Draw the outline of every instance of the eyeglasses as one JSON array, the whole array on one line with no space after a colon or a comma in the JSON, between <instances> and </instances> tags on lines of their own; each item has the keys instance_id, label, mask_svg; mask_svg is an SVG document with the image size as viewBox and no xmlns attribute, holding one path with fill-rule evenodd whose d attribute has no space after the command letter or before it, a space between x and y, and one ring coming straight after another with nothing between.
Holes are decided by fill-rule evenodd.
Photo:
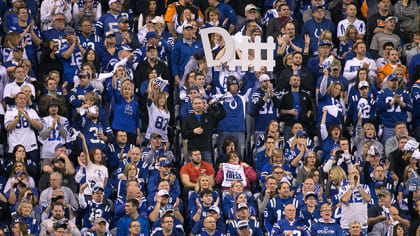
<instances>
[{"instance_id":1,"label":"eyeglasses","mask_svg":"<svg viewBox=\"0 0 420 236\"><path fill-rule=\"evenodd\" d=\"M285 172L273 172L273 174L283 174Z\"/></svg>"}]
</instances>

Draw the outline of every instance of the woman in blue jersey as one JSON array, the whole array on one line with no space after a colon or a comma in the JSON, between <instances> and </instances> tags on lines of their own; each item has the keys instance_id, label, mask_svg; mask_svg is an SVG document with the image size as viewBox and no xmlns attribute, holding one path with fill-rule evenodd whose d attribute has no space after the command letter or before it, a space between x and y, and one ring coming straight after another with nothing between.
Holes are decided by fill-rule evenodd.
<instances>
[{"instance_id":1,"label":"woman in blue jersey","mask_svg":"<svg viewBox=\"0 0 420 236\"><path fill-rule=\"evenodd\" d=\"M327 87L329 72L328 67L323 69L324 75L321 82L320 87L318 98L318 124L320 124L323 116L324 106L327 111L325 124L327 129L334 124L341 125L343 116L344 105L342 100L340 97L342 90L342 85L336 82L332 82L328 88ZM333 68L335 70L339 68Z\"/></svg>"},{"instance_id":2,"label":"woman in blue jersey","mask_svg":"<svg viewBox=\"0 0 420 236\"><path fill-rule=\"evenodd\" d=\"M27 189L22 191L19 195L18 200L18 204L16 204L16 208L19 209L19 205L24 202L26 201L31 203L32 207L32 212L31 210L30 216L35 219L39 221L40 223L41 219L42 210L41 206L36 203L38 203L38 199L37 197L32 190L32 189L27 188Z\"/></svg>"},{"instance_id":3,"label":"woman in blue jersey","mask_svg":"<svg viewBox=\"0 0 420 236\"><path fill-rule=\"evenodd\" d=\"M149 141L152 133L156 133L160 134L162 138L161 141L164 143L168 143L168 127L170 118L170 114L168 110L167 104L167 100L168 94L164 92L160 92L156 93L149 93L147 102L148 116L149 119L147 131L145 137Z\"/></svg>"},{"instance_id":4,"label":"woman in blue jersey","mask_svg":"<svg viewBox=\"0 0 420 236\"><path fill-rule=\"evenodd\" d=\"M31 217L31 215L33 208L32 203L26 200L25 200L21 202L20 203L16 213L12 214L13 222L13 223L20 222L24 222L27 226L27 233L29 234L38 235L39 233L39 220L35 219L36 218Z\"/></svg>"},{"instance_id":5,"label":"woman in blue jersey","mask_svg":"<svg viewBox=\"0 0 420 236\"><path fill-rule=\"evenodd\" d=\"M181 87L181 84L180 87L179 97L182 102L186 102L185 101L187 98L188 93L188 89L193 85L196 85L195 75L195 71L192 71L186 74L188 75L185 76L185 80ZM181 82L182 84L182 81Z\"/></svg>"},{"instance_id":6,"label":"woman in blue jersey","mask_svg":"<svg viewBox=\"0 0 420 236\"><path fill-rule=\"evenodd\" d=\"M320 128L321 135L323 146L323 150L322 163L326 162L327 160L328 155L333 148L337 146L342 135L341 127L337 124L333 124L327 129L326 123L327 111L326 106L323 110Z\"/></svg>"},{"instance_id":7,"label":"woman in blue jersey","mask_svg":"<svg viewBox=\"0 0 420 236\"><path fill-rule=\"evenodd\" d=\"M220 12L216 7L214 7L211 6L206 9L204 14L205 18L205 24L203 28L218 27L223 27L222 23L224 23L225 22L220 22L220 17L221 19ZM226 19L228 19L227 17Z\"/></svg>"},{"instance_id":8,"label":"woman in blue jersey","mask_svg":"<svg viewBox=\"0 0 420 236\"><path fill-rule=\"evenodd\" d=\"M340 203L340 199L338 197L339 190L342 185L343 185L344 181L347 181L347 176L344 170L339 166L333 166L329 171L328 176L328 180L326 188L326 195L328 203L334 206L339 203Z\"/></svg>"},{"instance_id":9,"label":"woman in blue jersey","mask_svg":"<svg viewBox=\"0 0 420 236\"><path fill-rule=\"evenodd\" d=\"M271 154L269 162L263 166L260 178L261 183L265 185L265 180L266 176L271 175L273 166L280 166L283 168L284 172L284 176L288 178L292 178L292 173L289 165L284 163L286 162L285 161L283 153L280 149L276 148L274 148Z\"/></svg>"},{"instance_id":10,"label":"woman in blue jersey","mask_svg":"<svg viewBox=\"0 0 420 236\"><path fill-rule=\"evenodd\" d=\"M265 150L264 142L265 138L266 137L270 136L274 137L275 141L275 148L279 148L281 149L283 145L282 144L281 135L279 127L279 123L275 120L271 120L268 125L264 134L259 135L257 139L256 146L256 153L258 153Z\"/></svg>"},{"instance_id":11,"label":"woman in blue jersey","mask_svg":"<svg viewBox=\"0 0 420 236\"><path fill-rule=\"evenodd\" d=\"M32 160L28 159L27 160L26 151L23 145L19 144L14 147L14 148L12 152L12 157L5 167L6 169L7 175L10 175L13 171L13 167L16 161L17 162L23 162L29 175L33 176L37 179L36 177L39 176L39 172L38 168L35 163Z\"/></svg>"},{"instance_id":12,"label":"woman in blue jersey","mask_svg":"<svg viewBox=\"0 0 420 236\"><path fill-rule=\"evenodd\" d=\"M134 163L129 163L125 166L124 171L124 177L119 180L117 192L117 197L121 197L124 198L126 197L127 189L127 185L129 181L133 180L137 182L140 189L144 191L144 180L141 184L140 182L141 182L138 176L138 171L139 171L137 167Z\"/></svg>"},{"instance_id":13,"label":"woman in blue jersey","mask_svg":"<svg viewBox=\"0 0 420 236\"><path fill-rule=\"evenodd\" d=\"M140 145L140 128L139 111L139 107L138 103L134 98L134 87L130 79L122 80L120 89L117 89L116 75L112 77L112 86L114 90L115 105L114 108L114 119L111 128L114 130L121 130L126 131L129 144Z\"/></svg>"},{"instance_id":14,"label":"woman in blue jersey","mask_svg":"<svg viewBox=\"0 0 420 236\"><path fill-rule=\"evenodd\" d=\"M417 166L413 166L409 165L404 169L403 179L401 183L399 184L397 188L398 194L397 198L398 204L401 210L405 210L406 212L408 209L408 204L407 206L408 199L409 190L408 192L407 180L413 177L413 173L412 175L411 171L416 171ZM409 158L411 163L411 159L417 160L414 158ZM418 160L416 163L417 164Z\"/></svg>"}]
</instances>

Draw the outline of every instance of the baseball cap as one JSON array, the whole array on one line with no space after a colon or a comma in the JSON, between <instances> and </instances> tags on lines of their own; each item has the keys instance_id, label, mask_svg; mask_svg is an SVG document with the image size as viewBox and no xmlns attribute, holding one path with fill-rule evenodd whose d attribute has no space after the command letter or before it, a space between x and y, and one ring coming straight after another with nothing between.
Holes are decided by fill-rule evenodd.
<instances>
[{"instance_id":1,"label":"baseball cap","mask_svg":"<svg viewBox=\"0 0 420 236\"><path fill-rule=\"evenodd\" d=\"M124 44L120 46L119 50L132 51L132 49L129 45L125 44Z\"/></svg>"},{"instance_id":2,"label":"baseball cap","mask_svg":"<svg viewBox=\"0 0 420 236\"><path fill-rule=\"evenodd\" d=\"M149 39L157 37L157 36L156 32L152 31L150 33L149 31L146 35L146 40L150 40Z\"/></svg>"},{"instance_id":3,"label":"baseball cap","mask_svg":"<svg viewBox=\"0 0 420 236\"><path fill-rule=\"evenodd\" d=\"M244 220L240 220L238 223L238 227L239 229L247 227L249 227L248 221Z\"/></svg>"},{"instance_id":4,"label":"baseball cap","mask_svg":"<svg viewBox=\"0 0 420 236\"><path fill-rule=\"evenodd\" d=\"M101 190L102 191L104 192L104 188L103 188L100 186L95 186L92 191L93 193L97 193L96 192Z\"/></svg>"},{"instance_id":5,"label":"baseball cap","mask_svg":"<svg viewBox=\"0 0 420 236\"><path fill-rule=\"evenodd\" d=\"M187 28L193 28L192 24L188 23L187 23L183 25L183 30Z\"/></svg>"},{"instance_id":6,"label":"baseball cap","mask_svg":"<svg viewBox=\"0 0 420 236\"><path fill-rule=\"evenodd\" d=\"M115 37L115 33L113 31L109 31L105 33L105 37L107 38L113 36L111 37Z\"/></svg>"},{"instance_id":7,"label":"baseball cap","mask_svg":"<svg viewBox=\"0 0 420 236\"><path fill-rule=\"evenodd\" d=\"M94 224L107 223L107 221L102 217L98 217L100 218L96 218L94 222Z\"/></svg>"},{"instance_id":8,"label":"baseball cap","mask_svg":"<svg viewBox=\"0 0 420 236\"><path fill-rule=\"evenodd\" d=\"M238 211L241 209L245 208L248 209L248 208L247 204L243 203L239 203L241 204L238 204Z\"/></svg>"},{"instance_id":9,"label":"baseball cap","mask_svg":"<svg viewBox=\"0 0 420 236\"><path fill-rule=\"evenodd\" d=\"M324 7L321 5L314 5L316 6L312 6L312 11L314 11L318 9L323 9L324 11Z\"/></svg>"},{"instance_id":10,"label":"baseball cap","mask_svg":"<svg viewBox=\"0 0 420 236\"><path fill-rule=\"evenodd\" d=\"M358 87L359 89L363 87L369 87L369 83L366 81L360 81L358 85Z\"/></svg>"},{"instance_id":11,"label":"baseball cap","mask_svg":"<svg viewBox=\"0 0 420 236\"><path fill-rule=\"evenodd\" d=\"M164 208L164 211L165 213L170 212L174 212L174 208L172 204L166 204Z\"/></svg>"},{"instance_id":12,"label":"baseball cap","mask_svg":"<svg viewBox=\"0 0 420 236\"><path fill-rule=\"evenodd\" d=\"M108 3L109 5L115 2L121 2L118 0L109 0Z\"/></svg>"},{"instance_id":13,"label":"baseball cap","mask_svg":"<svg viewBox=\"0 0 420 236\"><path fill-rule=\"evenodd\" d=\"M65 36L69 34L75 34L75 30L71 27L66 27L64 30L63 35L64 33L64 37Z\"/></svg>"},{"instance_id":14,"label":"baseball cap","mask_svg":"<svg viewBox=\"0 0 420 236\"><path fill-rule=\"evenodd\" d=\"M83 71L79 72L79 79L81 77L85 77L90 78L90 75L88 71Z\"/></svg>"},{"instance_id":15,"label":"baseball cap","mask_svg":"<svg viewBox=\"0 0 420 236\"><path fill-rule=\"evenodd\" d=\"M388 74L387 80L391 80L389 81L394 80L398 80L398 77L394 74L390 74L389 76Z\"/></svg>"},{"instance_id":16,"label":"baseball cap","mask_svg":"<svg viewBox=\"0 0 420 236\"><path fill-rule=\"evenodd\" d=\"M166 190L164 189L162 189L158 191L158 196L162 196L160 197L164 196L168 196L169 198L169 192Z\"/></svg>"},{"instance_id":17,"label":"baseball cap","mask_svg":"<svg viewBox=\"0 0 420 236\"><path fill-rule=\"evenodd\" d=\"M253 4L248 4L247 6L246 4L245 11L246 12L247 12L251 10L257 10L257 7Z\"/></svg>"},{"instance_id":18,"label":"baseball cap","mask_svg":"<svg viewBox=\"0 0 420 236\"><path fill-rule=\"evenodd\" d=\"M13 51L18 51L19 50L23 51L24 50L21 46L17 46L13 48Z\"/></svg>"},{"instance_id":19,"label":"baseball cap","mask_svg":"<svg viewBox=\"0 0 420 236\"><path fill-rule=\"evenodd\" d=\"M296 137L298 137L307 136L306 132L303 130L301 130L296 133Z\"/></svg>"},{"instance_id":20,"label":"baseball cap","mask_svg":"<svg viewBox=\"0 0 420 236\"><path fill-rule=\"evenodd\" d=\"M163 18L159 16L155 16L152 20L148 21L154 24L159 23L164 24L165 23Z\"/></svg>"},{"instance_id":21,"label":"baseball cap","mask_svg":"<svg viewBox=\"0 0 420 236\"><path fill-rule=\"evenodd\" d=\"M307 192L304 197L304 200L307 200L308 197L313 196L316 200L317 198L317 194L314 192Z\"/></svg>"},{"instance_id":22,"label":"baseball cap","mask_svg":"<svg viewBox=\"0 0 420 236\"><path fill-rule=\"evenodd\" d=\"M57 148L66 147L67 148L65 144L60 143L55 146L55 150L59 149Z\"/></svg>"},{"instance_id":23,"label":"baseball cap","mask_svg":"<svg viewBox=\"0 0 420 236\"><path fill-rule=\"evenodd\" d=\"M325 40L321 40L318 44L318 47L326 45L331 47L331 43L329 41Z\"/></svg>"},{"instance_id":24,"label":"baseball cap","mask_svg":"<svg viewBox=\"0 0 420 236\"><path fill-rule=\"evenodd\" d=\"M291 184L287 178L285 177L283 177L280 182L279 184L283 183L287 183L290 187L291 185Z\"/></svg>"},{"instance_id":25,"label":"baseball cap","mask_svg":"<svg viewBox=\"0 0 420 236\"><path fill-rule=\"evenodd\" d=\"M371 145L367 153L367 154L372 156L376 156L380 155L378 147L375 145Z\"/></svg>"},{"instance_id":26,"label":"baseball cap","mask_svg":"<svg viewBox=\"0 0 420 236\"><path fill-rule=\"evenodd\" d=\"M403 150L406 151L414 152L418 147L419 145L419 143L413 140L408 140L406 144L404 145Z\"/></svg>"},{"instance_id":27,"label":"baseball cap","mask_svg":"<svg viewBox=\"0 0 420 236\"><path fill-rule=\"evenodd\" d=\"M220 210L219 207L218 207L214 205L212 205L209 209L209 211L213 211L217 213L218 214L220 214Z\"/></svg>"},{"instance_id":28,"label":"baseball cap","mask_svg":"<svg viewBox=\"0 0 420 236\"><path fill-rule=\"evenodd\" d=\"M233 76L229 76L226 81L227 86L233 85L234 84L239 85L238 80Z\"/></svg>"},{"instance_id":29,"label":"baseball cap","mask_svg":"<svg viewBox=\"0 0 420 236\"><path fill-rule=\"evenodd\" d=\"M128 23L129 21L129 19L127 17L123 16L119 18L118 21L120 23Z\"/></svg>"},{"instance_id":30,"label":"baseball cap","mask_svg":"<svg viewBox=\"0 0 420 236\"><path fill-rule=\"evenodd\" d=\"M395 20L395 24L396 23L398 22L398 18L394 16L390 16L386 18L385 21L386 22L393 19Z\"/></svg>"},{"instance_id":31,"label":"baseball cap","mask_svg":"<svg viewBox=\"0 0 420 236\"><path fill-rule=\"evenodd\" d=\"M199 88L195 85L193 85L188 88L188 93L190 93L190 91L194 90L199 91Z\"/></svg>"},{"instance_id":32,"label":"baseball cap","mask_svg":"<svg viewBox=\"0 0 420 236\"><path fill-rule=\"evenodd\" d=\"M17 177L23 174L26 174L24 175L28 176L28 173L25 171L18 171L15 175L15 177Z\"/></svg>"},{"instance_id":33,"label":"baseball cap","mask_svg":"<svg viewBox=\"0 0 420 236\"><path fill-rule=\"evenodd\" d=\"M386 183L383 181L377 181L374 186L374 188L377 188L382 186L386 186Z\"/></svg>"},{"instance_id":34,"label":"baseball cap","mask_svg":"<svg viewBox=\"0 0 420 236\"><path fill-rule=\"evenodd\" d=\"M150 136L150 139L158 138L162 138L162 136L158 133L154 132L156 133L152 133Z\"/></svg>"},{"instance_id":35,"label":"baseball cap","mask_svg":"<svg viewBox=\"0 0 420 236\"><path fill-rule=\"evenodd\" d=\"M384 190L380 192L376 195L379 196L391 196L390 192L386 190Z\"/></svg>"},{"instance_id":36,"label":"baseball cap","mask_svg":"<svg viewBox=\"0 0 420 236\"><path fill-rule=\"evenodd\" d=\"M169 166L170 164L169 160L165 159L161 161L160 161L159 165L163 167Z\"/></svg>"},{"instance_id":37,"label":"baseball cap","mask_svg":"<svg viewBox=\"0 0 420 236\"><path fill-rule=\"evenodd\" d=\"M269 82L270 78L267 74L261 74L259 78L259 82L267 81L268 80Z\"/></svg>"}]
</instances>

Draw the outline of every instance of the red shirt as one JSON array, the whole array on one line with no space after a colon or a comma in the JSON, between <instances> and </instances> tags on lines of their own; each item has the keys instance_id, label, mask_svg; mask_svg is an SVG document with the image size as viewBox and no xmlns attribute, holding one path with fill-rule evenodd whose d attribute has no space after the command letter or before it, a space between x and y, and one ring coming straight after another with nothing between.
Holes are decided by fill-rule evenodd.
<instances>
[{"instance_id":1,"label":"red shirt","mask_svg":"<svg viewBox=\"0 0 420 236\"><path fill-rule=\"evenodd\" d=\"M193 165L191 161L181 167L180 174L185 174L189 176L191 182L193 183L197 183L198 177L202 174L207 174L208 176L216 174L215 173L215 171L213 167L208 163L204 161L201 161L201 165L197 170Z\"/></svg>"}]
</instances>

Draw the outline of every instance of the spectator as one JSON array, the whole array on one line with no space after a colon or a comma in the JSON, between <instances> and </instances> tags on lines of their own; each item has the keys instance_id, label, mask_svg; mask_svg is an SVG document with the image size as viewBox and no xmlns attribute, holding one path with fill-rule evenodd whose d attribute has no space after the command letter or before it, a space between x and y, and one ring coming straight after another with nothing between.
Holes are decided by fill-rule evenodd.
<instances>
[{"instance_id":1,"label":"spectator","mask_svg":"<svg viewBox=\"0 0 420 236\"><path fill-rule=\"evenodd\" d=\"M95 49L97 50L101 48L103 44L103 42L102 38L95 34L92 30L92 22L90 18L86 17L82 18L79 24L80 24L79 30L82 32L76 34L80 42L80 45L86 50L90 48ZM100 3L92 0L91 2L85 2L86 8L83 9L89 9L89 6L92 7L97 4L98 8L100 5ZM77 11L79 10L75 8L82 2L78 1L74 6L75 7L72 11ZM94 10L90 13L95 14ZM76 29L78 29L77 26Z\"/></svg>"},{"instance_id":2,"label":"spectator","mask_svg":"<svg viewBox=\"0 0 420 236\"><path fill-rule=\"evenodd\" d=\"M49 218L42 221L40 227L40 236L45 236L49 235L55 231L59 229L65 229L63 232L69 233L76 236L81 236L81 234L77 227L73 222L69 221L64 218L64 206L62 203L56 202L58 203L53 204L52 211L52 216Z\"/></svg>"},{"instance_id":3,"label":"spectator","mask_svg":"<svg viewBox=\"0 0 420 236\"><path fill-rule=\"evenodd\" d=\"M420 31L416 31L413 35L412 40L411 42L404 45L402 54L405 59L406 62L405 65L410 65L411 61L412 58L416 55L420 53ZM411 84L415 82L416 81L411 81ZM412 1L412 5L413 4L416 2Z\"/></svg>"},{"instance_id":4,"label":"spectator","mask_svg":"<svg viewBox=\"0 0 420 236\"><path fill-rule=\"evenodd\" d=\"M316 7L317 6L322 6L324 3L324 1L320 0L312 0L310 1L310 5L303 13L303 21L304 23L312 18L312 13ZM330 20L331 20L331 14L329 10L325 9L325 17Z\"/></svg>"},{"instance_id":5,"label":"spectator","mask_svg":"<svg viewBox=\"0 0 420 236\"><path fill-rule=\"evenodd\" d=\"M402 65L399 57L399 53L397 50L393 49L389 51L388 63L378 69L378 80L377 82L380 87L383 87L387 79L388 80L392 78L390 78L393 74L394 76L394 70L399 67L402 71L402 80L398 82L400 82L405 84L409 84L409 77L406 66Z\"/></svg>"},{"instance_id":6,"label":"spectator","mask_svg":"<svg viewBox=\"0 0 420 236\"><path fill-rule=\"evenodd\" d=\"M70 23L72 20L72 13L71 15L72 8L71 3L69 6L69 2L65 1L64 1L45 0L47 1L43 1L40 7L40 11L42 26L42 30L47 30L52 26L53 16L58 13L62 13L66 18L66 23Z\"/></svg>"},{"instance_id":7,"label":"spectator","mask_svg":"<svg viewBox=\"0 0 420 236\"><path fill-rule=\"evenodd\" d=\"M318 222L311 226L311 235L318 236L318 235L322 235L324 234L326 229L324 228L326 227L330 233L328 234L331 235L342 235L342 230L332 217L332 210L331 206L326 203L321 206L321 214L322 218Z\"/></svg>"},{"instance_id":8,"label":"spectator","mask_svg":"<svg viewBox=\"0 0 420 236\"><path fill-rule=\"evenodd\" d=\"M149 224L147 220L142 218L139 214L137 210L139 203L136 199L128 199L125 205L125 211L126 215L120 219L118 226L117 234L118 236L127 235L129 227L129 225L132 221L136 221L140 222L140 225L142 225L141 230L140 232L147 236L149 235Z\"/></svg>"},{"instance_id":9,"label":"spectator","mask_svg":"<svg viewBox=\"0 0 420 236\"><path fill-rule=\"evenodd\" d=\"M211 151L211 138L210 138L212 130L216 127L218 121L219 121L226 117L226 112L223 106L220 102L215 103L211 102L209 104L209 108L206 113L204 107L203 99L199 97L195 97L192 101L193 104L194 114L190 114L183 122L182 129L182 134L183 138L188 139L188 149L191 151L193 147L199 149L204 160L205 161L211 164L213 163L213 159Z\"/></svg>"},{"instance_id":10,"label":"spectator","mask_svg":"<svg viewBox=\"0 0 420 236\"><path fill-rule=\"evenodd\" d=\"M397 22L399 20L395 17L390 16L385 19L384 24L384 29L374 34L370 45L370 50L374 51L372 52L374 53L378 53L375 55L383 55L383 45L387 42L391 42L393 43L395 48L398 49L401 47L401 40L399 36L397 34L393 33ZM385 2L385 0L381 0L381 2Z\"/></svg>"},{"instance_id":11,"label":"spectator","mask_svg":"<svg viewBox=\"0 0 420 236\"><path fill-rule=\"evenodd\" d=\"M416 139L410 136L408 136L408 132L407 127L405 123L401 121L397 121L396 123L395 121L395 131L395 135L388 139L385 145L385 155L387 159L391 160L390 155L393 151L397 150L399 146L399 141L402 136L404 136L408 137L408 140L411 140L416 141Z\"/></svg>"},{"instance_id":12,"label":"spectator","mask_svg":"<svg viewBox=\"0 0 420 236\"><path fill-rule=\"evenodd\" d=\"M354 47L356 55L353 59L347 61L345 65L344 72L344 77L348 80L349 84L354 84L356 77L357 79L357 74L360 68L364 68L368 70L368 78L371 83L375 82L377 69L375 61L374 61L366 56L366 46L365 42L355 43ZM380 84L379 81L378 84Z\"/></svg>"},{"instance_id":13,"label":"spectator","mask_svg":"<svg viewBox=\"0 0 420 236\"><path fill-rule=\"evenodd\" d=\"M412 109L412 102L408 91L398 88L398 77L391 77L387 80L388 88L382 90L378 92L378 96L376 102L376 110L380 119L380 123L383 127L383 131L381 141L384 145L389 138L395 135L394 124L398 121L402 121L406 120L407 112L410 112Z\"/></svg>"},{"instance_id":14,"label":"spectator","mask_svg":"<svg viewBox=\"0 0 420 236\"><path fill-rule=\"evenodd\" d=\"M51 29L48 29L41 32L41 35L43 40L52 40L58 43L58 49L62 48L61 47L61 44L64 43L64 29L66 25L66 16L62 13L55 13L53 17L53 24Z\"/></svg>"},{"instance_id":15,"label":"spectator","mask_svg":"<svg viewBox=\"0 0 420 236\"><path fill-rule=\"evenodd\" d=\"M191 189L195 189L198 182L198 177L203 174L207 174L209 177L209 182L211 186L215 186L214 185L215 172L213 168L208 162L202 161L201 152L197 149L193 149L189 151L190 158L189 156L190 162L186 163L188 164L183 165L180 171L181 178L184 188L187 193Z\"/></svg>"},{"instance_id":16,"label":"spectator","mask_svg":"<svg viewBox=\"0 0 420 236\"><path fill-rule=\"evenodd\" d=\"M308 228L303 224L301 220L296 218L296 209L294 205L292 204L287 204L284 209L284 212L285 218L284 218L280 220L275 223L271 232L271 233L275 235L278 234L283 231L286 232L290 232L292 233L297 231L298 232L302 235L309 235Z\"/></svg>"},{"instance_id":17,"label":"spectator","mask_svg":"<svg viewBox=\"0 0 420 236\"><path fill-rule=\"evenodd\" d=\"M356 27L357 31L357 38L364 38L364 37L366 33L366 27L364 21L361 20L356 18L357 10L357 5L354 3L348 3L346 7L346 12L347 18L340 21L337 25L337 36L341 43L342 40L343 42L344 36L348 26L353 25Z\"/></svg>"}]
</instances>

